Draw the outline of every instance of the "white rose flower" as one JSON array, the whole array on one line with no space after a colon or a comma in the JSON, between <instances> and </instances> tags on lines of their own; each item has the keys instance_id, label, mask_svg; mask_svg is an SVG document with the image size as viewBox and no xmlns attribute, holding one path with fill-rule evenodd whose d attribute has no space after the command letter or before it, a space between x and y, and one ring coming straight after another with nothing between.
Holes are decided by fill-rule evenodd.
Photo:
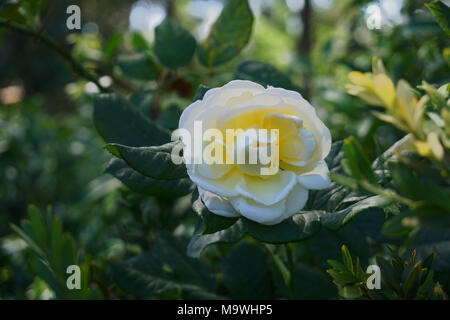
<instances>
[{"instance_id":1,"label":"white rose flower","mask_svg":"<svg viewBox=\"0 0 450 320\"><path fill-rule=\"evenodd\" d=\"M201 121L203 130L214 128L223 132L227 129L241 129L245 131L250 128L279 129L277 140L264 143L276 143L278 148L279 170L273 175L260 175L259 165L243 164L202 164L191 163L192 158L201 157L202 155L184 151L188 175L197 186L201 198L211 213L227 217L237 217L241 215L248 219L267 225L277 224L299 212L307 202L309 189L323 189L329 187L328 167L324 160L331 148L331 138L329 130L318 117L314 108L297 92L271 87L265 88L251 81L235 80L219 88L210 89L201 100L197 100L185 109L179 121L179 128L187 130L194 137L194 121ZM222 145L226 154L239 143L214 140ZM250 141L250 146L259 146L261 141ZM188 160L186 155L191 155Z\"/></svg>"}]
</instances>

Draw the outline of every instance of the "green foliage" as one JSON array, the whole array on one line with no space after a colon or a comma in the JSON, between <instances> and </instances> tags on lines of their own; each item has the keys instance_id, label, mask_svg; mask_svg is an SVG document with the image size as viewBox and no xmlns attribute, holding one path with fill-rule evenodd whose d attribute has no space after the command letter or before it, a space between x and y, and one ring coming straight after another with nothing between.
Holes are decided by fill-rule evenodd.
<instances>
[{"instance_id":1,"label":"green foliage","mask_svg":"<svg viewBox=\"0 0 450 320\"><path fill-rule=\"evenodd\" d=\"M248 80L256 82L264 86L265 87L269 86L278 87L284 88L288 90L297 90L297 89L288 76L271 65L271 64L259 61L246 61L239 65L236 70L235 78L237 79Z\"/></svg>"},{"instance_id":2,"label":"green foliage","mask_svg":"<svg viewBox=\"0 0 450 320\"><path fill-rule=\"evenodd\" d=\"M90 19L100 27L97 32L90 23L80 34L59 27L65 23L67 0L55 2L51 11L48 0L33 1L19 0L0 3L0 61L6 61L0 81L0 175L0 243L0 299L337 299L444 299L450 291L449 151L450 147L448 8L441 0L425 4L409 0L403 1L402 20L393 20L380 31L367 30L365 12L367 1L335 1L324 9L313 6L300 33L294 22L301 17L282 2L266 2L251 9L247 0L228 0L204 41L197 40L207 22L193 17L189 3L175 1L165 20L153 30L129 31L122 27L131 24L129 2L115 2L113 17L101 2L82 1L83 9L92 13ZM335 140L326 161L333 181L327 190L309 190L308 202L301 212L273 227L259 224L243 218L226 218L208 211L187 174L185 165L172 163L172 151L182 145L171 141L171 131L176 130L182 110L192 102L203 98L208 89L221 86L233 79L247 79L265 86L273 86L301 92L314 106ZM382 290L368 290L365 283L369 276L362 267L376 263L381 268ZM73 264L81 266L82 290L67 290L66 266ZM359 69L365 80L353 82L351 91L363 101L346 94L347 74ZM373 53L384 59L372 59L372 74L368 74ZM401 87L391 91L389 78ZM43 215L38 208L53 207ZM28 41L15 33L21 33L31 37ZM376 101L375 108L365 104ZM315 22L312 29L308 18Z\"/></svg>"},{"instance_id":3,"label":"green foliage","mask_svg":"<svg viewBox=\"0 0 450 320\"><path fill-rule=\"evenodd\" d=\"M163 234L156 240L153 255L147 254L140 255L128 260L115 263L111 263L111 274L119 286L128 293L137 298L161 298L210 299L221 298L208 290L214 290L216 285L214 279L207 274L199 261L188 258L185 256L183 248L179 241L167 234Z\"/></svg>"},{"instance_id":4,"label":"green foliage","mask_svg":"<svg viewBox=\"0 0 450 320\"><path fill-rule=\"evenodd\" d=\"M170 18L166 18L155 30L155 42L154 47L155 53L161 63L170 68L175 69L189 64L194 54L196 46L196 41L193 36L176 22Z\"/></svg>"},{"instance_id":5,"label":"green foliage","mask_svg":"<svg viewBox=\"0 0 450 320\"><path fill-rule=\"evenodd\" d=\"M116 94L104 94L95 97L94 104L94 122L99 133L107 143L115 143L127 145L134 147L141 147L151 145L159 145L170 141L170 136L168 131L146 117L121 96ZM124 123L123 119L128 119Z\"/></svg>"},{"instance_id":6,"label":"green foliage","mask_svg":"<svg viewBox=\"0 0 450 320\"><path fill-rule=\"evenodd\" d=\"M218 66L228 61L238 55L243 48L249 41L251 34L254 17L250 8L247 0L228 0L221 14L212 27L208 37L198 48L198 55L201 62L208 67Z\"/></svg>"},{"instance_id":7,"label":"green foliage","mask_svg":"<svg viewBox=\"0 0 450 320\"><path fill-rule=\"evenodd\" d=\"M86 264L81 264L77 256L78 255L74 240L70 234L63 233L62 224L60 219L52 216L49 211L44 217L36 207L31 206L28 210L29 220L25 220L21 222L22 229L12 223L11 228L16 232L18 236L24 240L30 249L29 262L35 273L39 274L41 278L54 293L56 299L86 299L91 298L89 287L89 266ZM79 265L81 268L81 289L69 290L66 285L66 268L72 265Z\"/></svg>"},{"instance_id":8,"label":"green foliage","mask_svg":"<svg viewBox=\"0 0 450 320\"><path fill-rule=\"evenodd\" d=\"M200 235L206 235L218 232L218 231L226 229L231 226L235 224L238 219L236 218L230 218L217 215L210 212L203 203L201 199L197 198L193 204L193 209L201 218L203 225L203 230Z\"/></svg>"},{"instance_id":9,"label":"green foliage","mask_svg":"<svg viewBox=\"0 0 450 320\"><path fill-rule=\"evenodd\" d=\"M448 36L450 36L450 8L445 4L441 1L436 1L436 2L425 4L433 14L438 22L439 22L440 26L444 29Z\"/></svg>"},{"instance_id":10,"label":"green foliage","mask_svg":"<svg viewBox=\"0 0 450 320\"><path fill-rule=\"evenodd\" d=\"M265 252L257 246L246 243L242 243L231 250L227 256L222 260L222 269L224 280L224 284L230 292L230 297L236 299L269 299L271 290L270 271ZM241 268L242 264L247 267Z\"/></svg>"},{"instance_id":11,"label":"green foliage","mask_svg":"<svg viewBox=\"0 0 450 320\"><path fill-rule=\"evenodd\" d=\"M132 147L116 144L108 144L106 147L112 154L124 160L132 168L144 175L155 179L174 180L187 177L186 167L183 164L179 165L174 164L173 157L176 157L176 161L182 163L182 158L178 156L171 157L172 149L182 142L172 142L160 146L146 147Z\"/></svg>"},{"instance_id":12,"label":"green foliage","mask_svg":"<svg viewBox=\"0 0 450 320\"><path fill-rule=\"evenodd\" d=\"M341 249L342 253L342 263L334 260L327 260L328 264L334 268L326 270L334 280L339 289L339 295L344 298L348 298L352 299L361 297L364 293L365 289L364 287L367 279L366 275L360 265L359 258L354 262L348 249L344 244Z\"/></svg>"},{"instance_id":13,"label":"green foliage","mask_svg":"<svg viewBox=\"0 0 450 320\"><path fill-rule=\"evenodd\" d=\"M116 158L111 160L106 169L105 172L110 174L119 180L134 191L146 195L154 195L166 197L179 197L191 193L194 185L192 183L188 178L184 178L176 180L155 179L145 176L129 167L124 161Z\"/></svg>"},{"instance_id":14,"label":"green foliage","mask_svg":"<svg viewBox=\"0 0 450 320\"><path fill-rule=\"evenodd\" d=\"M297 214L286 220L274 226L268 226L256 223L247 219L243 219L243 225L246 233L255 238L263 242L275 244L281 244L303 240L313 235L319 231L320 227L320 213L313 211L302 213Z\"/></svg>"},{"instance_id":15,"label":"green foliage","mask_svg":"<svg viewBox=\"0 0 450 320\"><path fill-rule=\"evenodd\" d=\"M433 281L434 273L431 269L435 255L434 251L422 261L416 261L416 251L413 251L409 261L403 261L397 253L388 246L386 247L391 260L386 259L380 255L376 257L376 262L379 268L382 270L381 275L382 282L381 289L370 289L366 287L369 275L364 272L360 265L359 258L354 261L347 247L342 245L342 263L334 260L328 260L328 264L333 268L326 270L334 280L339 289L339 294L342 298L349 299L354 299L364 296L370 299L434 299L445 300L446 296L439 283Z\"/></svg>"},{"instance_id":16,"label":"green foliage","mask_svg":"<svg viewBox=\"0 0 450 320\"><path fill-rule=\"evenodd\" d=\"M145 53L137 53L137 54L119 57L117 61L117 65L121 70L124 75L128 77L133 79L137 79L147 81L156 79L158 71L155 63L149 55Z\"/></svg>"},{"instance_id":17,"label":"green foliage","mask_svg":"<svg viewBox=\"0 0 450 320\"><path fill-rule=\"evenodd\" d=\"M303 211L280 223L274 226L268 226L256 223L244 218L240 218L242 225L239 231L247 234L262 242L274 244L280 244L300 241L308 238L318 233L322 226L332 230L336 230L341 228L352 220L359 214L371 208L383 208L392 204L392 199L381 196L371 196L363 195L358 198L348 189L336 184L331 184L329 188L322 190L311 192L307 207L308 211ZM193 241L197 241L208 234L220 233L220 238L228 236L227 230L230 229L230 234L235 234L235 219L220 217L211 219L212 215L204 213L204 206L198 202L202 200L196 195L193 196L198 198L194 205L194 211L198 212L202 221L201 225L206 231L194 234ZM331 173L341 171L340 164L343 154L342 149L344 144L336 141L333 145L329 155L326 160ZM232 237L228 239L234 239L239 240L239 237ZM196 250L195 255L199 254Z\"/></svg>"}]
</instances>

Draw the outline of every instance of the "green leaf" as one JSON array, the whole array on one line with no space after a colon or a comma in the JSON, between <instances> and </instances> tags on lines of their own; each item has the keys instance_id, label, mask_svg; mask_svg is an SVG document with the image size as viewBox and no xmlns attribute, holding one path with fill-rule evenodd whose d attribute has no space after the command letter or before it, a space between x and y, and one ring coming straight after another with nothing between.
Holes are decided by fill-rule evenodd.
<instances>
[{"instance_id":1,"label":"green leaf","mask_svg":"<svg viewBox=\"0 0 450 320\"><path fill-rule=\"evenodd\" d=\"M171 155L173 148L182 143L178 141L158 146L146 147L131 147L118 144L108 144L106 147L112 154L121 158L131 167L140 173L146 176L154 179L169 180L174 180L187 177L187 172L181 156L177 155ZM172 159L181 162L180 164L175 164Z\"/></svg>"},{"instance_id":2,"label":"green leaf","mask_svg":"<svg viewBox=\"0 0 450 320\"><path fill-rule=\"evenodd\" d=\"M354 299L358 298L362 296L362 293L360 288L356 286L346 286L339 289L339 295L344 298L349 299Z\"/></svg>"},{"instance_id":3,"label":"green leaf","mask_svg":"<svg viewBox=\"0 0 450 320\"><path fill-rule=\"evenodd\" d=\"M360 213L370 208L376 208L374 207L382 208L392 204L393 200L380 196L373 196L357 202L344 209L335 212L327 213L321 216L321 222L323 226L327 228L332 230L336 230L340 228L357 216Z\"/></svg>"},{"instance_id":4,"label":"green leaf","mask_svg":"<svg viewBox=\"0 0 450 320\"><path fill-rule=\"evenodd\" d=\"M392 290L398 293L400 292L401 274L396 273L393 267L387 260L380 256L376 256L376 262L382 271L381 273L382 279L384 284L390 288Z\"/></svg>"},{"instance_id":5,"label":"green leaf","mask_svg":"<svg viewBox=\"0 0 450 320\"><path fill-rule=\"evenodd\" d=\"M297 89L288 76L271 65L271 64L259 61L246 61L238 66L235 75L235 79L248 80L256 82L260 84L265 87L270 86L278 87L290 90L295 90Z\"/></svg>"},{"instance_id":6,"label":"green leaf","mask_svg":"<svg viewBox=\"0 0 450 320\"><path fill-rule=\"evenodd\" d=\"M407 226L406 226L402 223L403 219L408 218L406 217L411 216L411 212L402 212L402 213L391 218L386 221L381 230L382 234L388 237L403 237L407 235L412 231L413 227Z\"/></svg>"},{"instance_id":7,"label":"green leaf","mask_svg":"<svg viewBox=\"0 0 450 320\"><path fill-rule=\"evenodd\" d=\"M197 224L194 233L188 245L187 251L187 255L193 258L197 258L201 256L201 254L205 248L213 244L224 243L231 243L239 241L244 235L243 228L241 219L239 220L229 228L210 234L202 235L204 228L204 224L202 220Z\"/></svg>"},{"instance_id":8,"label":"green leaf","mask_svg":"<svg viewBox=\"0 0 450 320\"><path fill-rule=\"evenodd\" d=\"M201 84L198 88L196 93L192 101L195 102L195 101L203 99L203 98L206 93L210 88Z\"/></svg>"},{"instance_id":9,"label":"green leaf","mask_svg":"<svg viewBox=\"0 0 450 320\"><path fill-rule=\"evenodd\" d=\"M178 128L179 120L183 111L180 107L175 104L170 104L168 107L164 108L158 117L157 122L159 124L165 128L169 129L170 130L174 130Z\"/></svg>"},{"instance_id":10,"label":"green leaf","mask_svg":"<svg viewBox=\"0 0 450 320\"><path fill-rule=\"evenodd\" d=\"M218 66L228 61L237 56L250 39L254 17L250 8L247 0L228 0L225 5L220 16L214 24L207 39L198 49L198 55L201 62L207 67Z\"/></svg>"},{"instance_id":11,"label":"green leaf","mask_svg":"<svg viewBox=\"0 0 450 320\"><path fill-rule=\"evenodd\" d=\"M268 299L270 295L271 280L270 271L265 253L261 248L255 245L247 243L242 243L232 249L228 255L222 261L222 269L224 285L228 289L231 299Z\"/></svg>"},{"instance_id":12,"label":"green leaf","mask_svg":"<svg viewBox=\"0 0 450 320\"><path fill-rule=\"evenodd\" d=\"M414 297L416 292L420 285L421 270L421 266L419 261L412 269L408 275L408 276L403 286L403 290L406 296L406 297L410 299Z\"/></svg>"},{"instance_id":13,"label":"green leaf","mask_svg":"<svg viewBox=\"0 0 450 320\"><path fill-rule=\"evenodd\" d=\"M145 53L139 53L135 54L126 56L120 56L118 59L117 64L120 69L125 76L132 79L143 80L152 80L157 79L158 69L155 63L149 55Z\"/></svg>"},{"instance_id":14,"label":"green leaf","mask_svg":"<svg viewBox=\"0 0 450 320\"><path fill-rule=\"evenodd\" d=\"M33 232L33 236L36 240L38 245L45 248L47 244L47 228L38 208L32 205L28 207L28 215L32 226Z\"/></svg>"},{"instance_id":15,"label":"green leaf","mask_svg":"<svg viewBox=\"0 0 450 320\"><path fill-rule=\"evenodd\" d=\"M327 260L327 263L331 266L332 266L333 269L338 269L335 271L340 271L345 270L345 266L343 264L338 261L334 260Z\"/></svg>"},{"instance_id":16,"label":"green leaf","mask_svg":"<svg viewBox=\"0 0 450 320\"><path fill-rule=\"evenodd\" d=\"M44 259L46 258L46 254L45 253L34 240L32 237L25 232L16 225L14 224L10 224L10 228L25 241L30 248L40 257Z\"/></svg>"},{"instance_id":17,"label":"green leaf","mask_svg":"<svg viewBox=\"0 0 450 320\"><path fill-rule=\"evenodd\" d=\"M447 104L446 99L446 95L442 94L439 90L435 88L431 85L424 81L423 80L422 86L419 88L423 88L427 93L427 94L430 98L431 102L436 109L440 111L440 110L445 109ZM443 122L442 118L439 120Z\"/></svg>"},{"instance_id":18,"label":"green leaf","mask_svg":"<svg viewBox=\"0 0 450 320\"><path fill-rule=\"evenodd\" d=\"M351 272L343 270L344 271L339 271L332 269L326 271L331 275L331 277L340 284L346 285L349 284L353 284L358 281L357 280L357 279Z\"/></svg>"},{"instance_id":19,"label":"green leaf","mask_svg":"<svg viewBox=\"0 0 450 320\"><path fill-rule=\"evenodd\" d=\"M361 146L358 142L354 137L350 137L344 140L344 148L347 161L352 174L356 178L362 180L366 180L372 184L377 184L377 179L369 161L365 155L363 150Z\"/></svg>"},{"instance_id":20,"label":"green leaf","mask_svg":"<svg viewBox=\"0 0 450 320\"><path fill-rule=\"evenodd\" d=\"M186 248L183 242L168 233L162 233L156 239L153 252L156 259L163 265L170 268L170 270L175 276L178 282L193 284L211 291L214 291L216 287L216 280L208 274L203 265L198 259L193 259L186 256Z\"/></svg>"},{"instance_id":21,"label":"green leaf","mask_svg":"<svg viewBox=\"0 0 450 320\"><path fill-rule=\"evenodd\" d=\"M344 244L341 248L343 262L346 269L352 273L353 273L353 263L351 255L348 249Z\"/></svg>"},{"instance_id":22,"label":"green leaf","mask_svg":"<svg viewBox=\"0 0 450 320\"><path fill-rule=\"evenodd\" d=\"M50 229L50 251L49 260L51 263L54 270L58 275L62 276L64 275L65 267L68 267L62 265L62 254L63 236L63 232L62 223L59 217L54 216ZM76 261L71 261L74 262Z\"/></svg>"},{"instance_id":23,"label":"green leaf","mask_svg":"<svg viewBox=\"0 0 450 320\"><path fill-rule=\"evenodd\" d=\"M156 55L161 63L170 68L175 69L187 65L191 60L195 51L196 45L196 41L193 36L176 22L170 18L166 18L160 25L155 28L155 37L154 50Z\"/></svg>"},{"instance_id":24,"label":"green leaf","mask_svg":"<svg viewBox=\"0 0 450 320\"><path fill-rule=\"evenodd\" d=\"M434 257L433 268L436 271L443 271L447 272L450 271L450 231L444 229L428 228L424 228L419 231L411 247L416 249L418 259L424 260L424 266L428 266L429 262L426 258L434 251L438 254ZM427 265L425 265L425 260L427 261Z\"/></svg>"},{"instance_id":25,"label":"green leaf","mask_svg":"<svg viewBox=\"0 0 450 320\"><path fill-rule=\"evenodd\" d=\"M131 36L131 42L133 46L134 49L140 52L152 50L148 42L142 33L137 32L133 32Z\"/></svg>"},{"instance_id":26,"label":"green leaf","mask_svg":"<svg viewBox=\"0 0 450 320\"><path fill-rule=\"evenodd\" d=\"M182 288L182 295L183 299L188 300L225 300L225 298L224 297L214 293L207 291L204 289L200 287L193 285L185 284L181 286Z\"/></svg>"},{"instance_id":27,"label":"green leaf","mask_svg":"<svg viewBox=\"0 0 450 320\"><path fill-rule=\"evenodd\" d=\"M101 94L94 97L94 121L96 128L99 133L107 143L116 143L136 147L155 145L159 145L170 142L170 135L169 131L156 124L144 116L142 113L135 109L133 105L119 95L114 94Z\"/></svg>"},{"instance_id":28,"label":"green leaf","mask_svg":"<svg viewBox=\"0 0 450 320\"><path fill-rule=\"evenodd\" d=\"M226 229L233 225L239 218L230 218L221 216L210 212L203 203L200 197L194 202L193 207L194 211L198 213L202 219L204 228L201 234L203 235L215 233L222 230Z\"/></svg>"},{"instance_id":29,"label":"green leaf","mask_svg":"<svg viewBox=\"0 0 450 320\"><path fill-rule=\"evenodd\" d=\"M126 162L120 159L114 158L109 163L105 171L105 172L110 174L119 180L133 191L147 195L154 195L164 197L179 197L188 194L193 191L194 187L190 179L186 178L175 180L158 180L147 177L134 170L127 165Z\"/></svg>"},{"instance_id":30,"label":"green leaf","mask_svg":"<svg viewBox=\"0 0 450 320\"><path fill-rule=\"evenodd\" d=\"M404 164L397 161L391 161L388 165L391 172L391 175L395 185L402 193L413 200L422 201L424 200L431 205L440 207L444 211L450 211L450 203L448 200L450 197L450 190L447 188L421 178L417 173Z\"/></svg>"},{"instance_id":31,"label":"green leaf","mask_svg":"<svg viewBox=\"0 0 450 320\"><path fill-rule=\"evenodd\" d=\"M53 291L55 294L56 299L66 299L67 297L65 290L65 283L62 279L57 277L48 262L33 255L31 264L34 264L37 271L39 275Z\"/></svg>"},{"instance_id":32,"label":"green leaf","mask_svg":"<svg viewBox=\"0 0 450 320\"><path fill-rule=\"evenodd\" d=\"M129 260L115 263L110 263L110 271L114 280L120 288L138 298L146 298L164 294L168 292L181 292L181 287L176 283L168 278L168 275L163 272L160 264L150 254L143 254L143 255L135 257Z\"/></svg>"},{"instance_id":33,"label":"green leaf","mask_svg":"<svg viewBox=\"0 0 450 320\"><path fill-rule=\"evenodd\" d=\"M255 238L263 242L275 244L279 244L303 240L317 233L320 229L320 223L319 218L321 213L314 211L307 212L296 214L290 218L276 225L270 226L257 223L244 218L242 220L246 233Z\"/></svg>"},{"instance_id":34,"label":"green leaf","mask_svg":"<svg viewBox=\"0 0 450 320\"><path fill-rule=\"evenodd\" d=\"M332 231L323 227L318 234L306 241L308 249L315 262L324 268L329 268L327 260L332 259L338 261L342 260L341 248L344 244L348 248L353 255L360 257L363 264L367 263L370 253L368 249L369 245L366 234L357 226L353 220L351 223L336 231Z\"/></svg>"},{"instance_id":35,"label":"green leaf","mask_svg":"<svg viewBox=\"0 0 450 320\"><path fill-rule=\"evenodd\" d=\"M146 91L142 91L138 92L130 97L130 103L147 118L149 118L151 114L152 108L153 110L155 91L151 90L144 90Z\"/></svg>"},{"instance_id":36,"label":"green leaf","mask_svg":"<svg viewBox=\"0 0 450 320\"><path fill-rule=\"evenodd\" d=\"M429 9L432 13L440 25L444 30L446 32L447 36L450 36L450 8L445 4L441 1L425 4Z\"/></svg>"},{"instance_id":37,"label":"green leaf","mask_svg":"<svg viewBox=\"0 0 450 320\"><path fill-rule=\"evenodd\" d=\"M295 299L302 300L314 300L337 299L337 291L335 286L329 279L326 274L313 267L303 264L296 264L295 267L294 286L295 290Z\"/></svg>"}]
</instances>

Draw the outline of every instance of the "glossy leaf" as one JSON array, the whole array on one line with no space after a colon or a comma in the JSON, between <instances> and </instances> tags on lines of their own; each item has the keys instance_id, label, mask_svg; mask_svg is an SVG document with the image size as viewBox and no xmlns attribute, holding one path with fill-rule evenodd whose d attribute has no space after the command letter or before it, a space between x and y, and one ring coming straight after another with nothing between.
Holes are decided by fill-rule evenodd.
<instances>
[{"instance_id":1,"label":"glossy leaf","mask_svg":"<svg viewBox=\"0 0 450 320\"><path fill-rule=\"evenodd\" d=\"M296 88L293 84L290 79L287 75L280 71L270 64L265 62L257 61L246 61L238 66L235 75L235 79L248 80L256 82L260 84L265 87L269 86L278 87L290 90L296 90Z\"/></svg>"},{"instance_id":2,"label":"glossy leaf","mask_svg":"<svg viewBox=\"0 0 450 320\"><path fill-rule=\"evenodd\" d=\"M187 65L191 60L195 51L196 45L196 40L187 30L182 27L175 21L170 18L166 18L160 25L155 28L155 37L154 50L156 55L161 63L170 68L175 69Z\"/></svg>"},{"instance_id":3,"label":"glossy leaf","mask_svg":"<svg viewBox=\"0 0 450 320\"><path fill-rule=\"evenodd\" d=\"M243 223L246 233L255 238L261 241L268 243L278 244L299 241L307 238L318 232L320 229L320 212L312 211L300 213L274 226L263 225L243 218Z\"/></svg>"},{"instance_id":4,"label":"glossy leaf","mask_svg":"<svg viewBox=\"0 0 450 320\"><path fill-rule=\"evenodd\" d=\"M145 53L139 53L134 55L124 56L120 56L117 61L118 66L124 75L132 79L143 80L153 80L157 78L158 69L155 63L149 55Z\"/></svg>"},{"instance_id":5,"label":"glossy leaf","mask_svg":"<svg viewBox=\"0 0 450 320\"><path fill-rule=\"evenodd\" d=\"M116 143L136 147L155 145L159 145L170 142L170 133L165 129L156 124L147 118L140 112L134 108L134 106L118 94L100 94L95 97L94 102L94 122L97 130L107 143Z\"/></svg>"},{"instance_id":6,"label":"glossy leaf","mask_svg":"<svg viewBox=\"0 0 450 320\"><path fill-rule=\"evenodd\" d=\"M221 14L213 26L206 40L198 49L198 55L200 60L204 65L209 67L221 65L238 55L249 41L252 30L254 17L247 0L227 0Z\"/></svg>"},{"instance_id":7,"label":"glossy leaf","mask_svg":"<svg viewBox=\"0 0 450 320\"><path fill-rule=\"evenodd\" d=\"M247 243L242 243L232 249L228 255L222 260L222 268L224 284L227 288L230 294L231 298L248 299L268 299L270 296L270 288L271 284L270 277L270 271L265 253L261 248L255 245Z\"/></svg>"},{"instance_id":8,"label":"glossy leaf","mask_svg":"<svg viewBox=\"0 0 450 320\"><path fill-rule=\"evenodd\" d=\"M199 214L203 222L204 229L201 234L203 235L215 233L222 230L226 229L235 224L238 218L234 218L224 217L210 212L199 197L193 204L193 210Z\"/></svg>"},{"instance_id":9,"label":"glossy leaf","mask_svg":"<svg viewBox=\"0 0 450 320\"><path fill-rule=\"evenodd\" d=\"M242 221L238 220L237 222L227 229L216 232L215 233L202 235L204 228L204 224L202 220L197 224L196 228L187 248L187 255L190 257L197 258L201 256L201 254L205 248L211 245L221 243L231 243L239 241L244 235Z\"/></svg>"},{"instance_id":10,"label":"glossy leaf","mask_svg":"<svg viewBox=\"0 0 450 320\"><path fill-rule=\"evenodd\" d=\"M186 168L181 157L178 155L173 155L171 154L173 147L182 142L172 142L160 146L144 147L132 147L116 144L108 144L106 147L112 154L121 158L132 168L142 174L153 179L170 180L174 180L187 177ZM173 159L182 163L180 164L174 164Z\"/></svg>"},{"instance_id":11,"label":"glossy leaf","mask_svg":"<svg viewBox=\"0 0 450 320\"><path fill-rule=\"evenodd\" d=\"M450 8L445 4L441 1L435 1L437 2L429 3L425 4L433 14L437 21L447 34L449 37L450 35Z\"/></svg>"},{"instance_id":12,"label":"glossy leaf","mask_svg":"<svg viewBox=\"0 0 450 320\"><path fill-rule=\"evenodd\" d=\"M105 172L110 174L119 180L133 191L147 195L156 195L164 197L179 197L188 194L193 191L194 186L190 180L186 178L175 180L158 180L147 177L141 174L128 166L125 161L114 157L110 162Z\"/></svg>"}]
</instances>

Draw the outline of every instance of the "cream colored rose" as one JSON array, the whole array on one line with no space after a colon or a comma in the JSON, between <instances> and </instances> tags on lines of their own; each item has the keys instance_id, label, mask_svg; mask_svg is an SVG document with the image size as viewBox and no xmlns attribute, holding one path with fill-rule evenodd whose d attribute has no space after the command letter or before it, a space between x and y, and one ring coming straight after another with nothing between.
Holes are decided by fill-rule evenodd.
<instances>
[{"instance_id":1,"label":"cream colored rose","mask_svg":"<svg viewBox=\"0 0 450 320\"><path fill-rule=\"evenodd\" d=\"M215 128L225 133L226 129L241 129L245 131L250 128L279 129L277 141L269 141L278 145L279 169L275 175L261 175L258 165L234 164L193 164L191 159L202 156L199 154L184 152L189 177L197 185L199 193L206 207L213 213L227 217L236 217L241 215L256 222L269 225L277 224L298 212L305 206L308 198L308 189L321 189L329 187L328 167L324 160L330 151L331 139L329 130L318 117L314 108L297 92L271 87L265 88L251 81L235 80L222 87L209 90L201 100L197 100L185 109L179 121L179 128L188 130L194 137L194 121L201 121L203 130ZM215 141L223 146L225 155L237 146L236 141ZM262 141L253 141L253 145L258 146Z\"/></svg>"}]
</instances>

